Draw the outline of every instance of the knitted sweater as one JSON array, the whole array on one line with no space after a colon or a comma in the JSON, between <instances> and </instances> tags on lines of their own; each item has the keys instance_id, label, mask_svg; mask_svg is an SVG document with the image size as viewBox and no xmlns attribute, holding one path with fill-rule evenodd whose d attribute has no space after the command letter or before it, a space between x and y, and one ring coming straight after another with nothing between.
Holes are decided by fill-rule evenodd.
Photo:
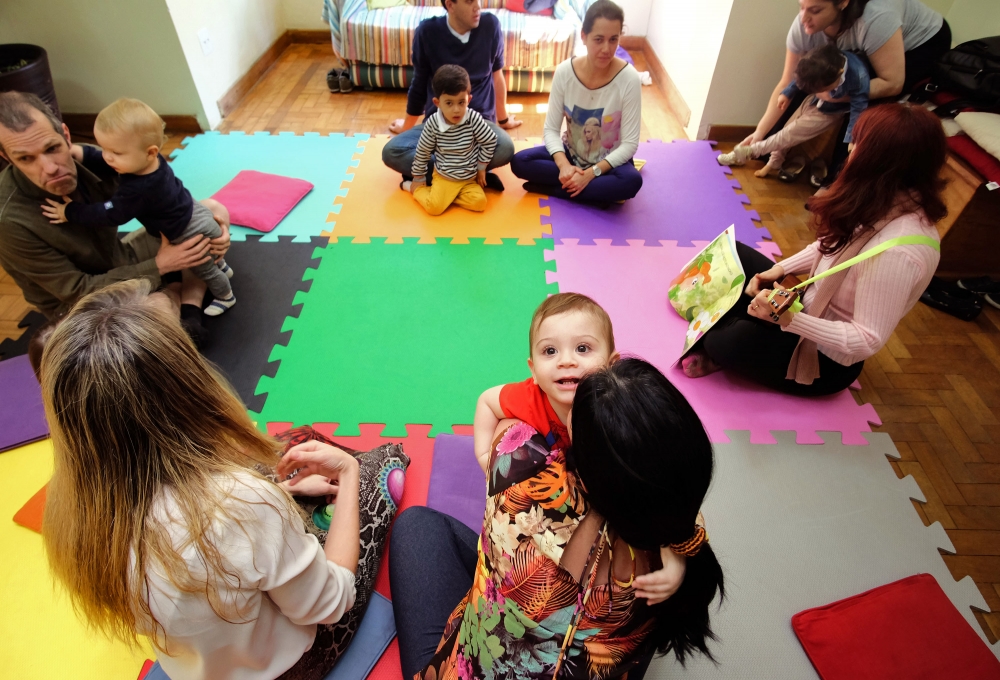
<instances>
[{"instance_id":1,"label":"knitted sweater","mask_svg":"<svg viewBox=\"0 0 1000 680\"><path fill-rule=\"evenodd\" d=\"M815 341L820 352L843 365L850 365L873 356L885 345L900 320L915 304L931 280L939 262L939 252L924 245L905 245L895 247L849 268L845 280L820 318L809 315L810 304L824 280L809 286L803 297L803 312L796 314L784 330ZM920 235L938 238L936 229L921 211L903 215L880 227L863 249L862 253L886 241L901 236ZM796 254L779 263L786 273L806 276L819 253L818 240ZM835 256L823 256L815 273L826 271L834 264Z\"/></svg>"}]
</instances>

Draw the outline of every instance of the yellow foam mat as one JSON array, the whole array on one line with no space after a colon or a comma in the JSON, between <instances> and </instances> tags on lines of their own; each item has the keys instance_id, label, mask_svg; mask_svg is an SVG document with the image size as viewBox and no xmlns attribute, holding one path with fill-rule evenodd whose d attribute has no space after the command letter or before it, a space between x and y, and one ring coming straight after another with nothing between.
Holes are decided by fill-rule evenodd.
<instances>
[{"instance_id":1,"label":"yellow foam mat","mask_svg":"<svg viewBox=\"0 0 1000 680\"><path fill-rule=\"evenodd\" d=\"M0 677L21 680L53 680L57 678L72 678L76 680L135 680L145 659L155 657L149 649L131 649L122 643L109 641L100 635L89 631L74 613L68 597L51 579L40 535L13 522L12 517L22 505L50 479L53 461L51 440L44 440L0 454Z\"/></svg>"},{"instance_id":2,"label":"yellow foam mat","mask_svg":"<svg viewBox=\"0 0 1000 680\"><path fill-rule=\"evenodd\" d=\"M488 205L484 212L478 214L453 205L441 216L433 217L425 212L409 193L398 188L402 177L382 164L381 152L389 137L377 136L368 141L352 181L343 183L348 195L337 199L340 210L327 216L333 228L321 233L335 242L338 237L354 237L355 243L369 243L371 237L386 237L386 243L402 243L404 237L419 237L419 243L435 243L437 237L453 239L451 243L469 243L468 238L485 238L485 244L500 244L502 239L517 239L519 245L531 245L544 234L551 235L551 225L541 225L540 216L548 214L548 207L540 208L538 201L543 195L525 192L522 188L523 181L515 177L507 165L495 171L505 185L505 192L486 191ZM517 150L534 146L530 141L516 141L515 146Z\"/></svg>"}]
</instances>

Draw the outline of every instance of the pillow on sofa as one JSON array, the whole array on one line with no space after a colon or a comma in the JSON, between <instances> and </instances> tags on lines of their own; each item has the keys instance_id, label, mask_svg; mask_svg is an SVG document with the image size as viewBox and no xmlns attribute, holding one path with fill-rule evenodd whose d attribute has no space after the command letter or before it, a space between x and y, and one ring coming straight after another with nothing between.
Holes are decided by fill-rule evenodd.
<instances>
[{"instance_id":1,"label":"pillow on sofa","mask_svg":"<svg viewBox=\"0 0 1000 680\"><path fill-rule=\"evenodd\" d=\"M381 9L408 5L410 0L367 0L367 6L369 10Z\"/></svg>"},{"instance_id":2,"label":"pillow on sofa","mask_svg":"<svg viewBox=\"0 0 1000 680\"><path fill-rule=\"evenodd\" d=\"M1000 159L1000 114L980 112L964 112L957 115L955 119L969 137L973 139L977 144L996 158Z\"/></svg>"},{"instance_id":3,"label":"pillow on sofa","mask_svg":"<svg viewBox=\"0 0 1000 680\"><path fill-rule=\"evenodd\" d=\"M553 16L553 8L557 0L507 0L505 7L508 11L533 14L545 16Z\"/></svg>"}]
</instances>

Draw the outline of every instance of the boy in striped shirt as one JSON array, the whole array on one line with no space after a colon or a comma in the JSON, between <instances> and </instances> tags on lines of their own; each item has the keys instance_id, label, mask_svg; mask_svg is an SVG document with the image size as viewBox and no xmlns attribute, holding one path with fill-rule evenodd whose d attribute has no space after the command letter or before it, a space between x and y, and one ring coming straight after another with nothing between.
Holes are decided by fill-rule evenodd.
<instances>
[{"instance_id":1,"label":"boy in striped shirt","mask_svg":"<svg viewBox=\"0 0 1000 680\"><path fill-rule=\"evenodd\" d=\"M432 80L434 94L433 103L438 109L426 119L417 147L412 168L413 181L402 181L401 188L411 192L417 202L431 215L441 215L452 203L473 211L484 211L487 203L484 188L486 184L486 169L496 149L497 137L477 111L470 109L471 87L469 75L465 69L456 65L444 65L437 70ZM434 156L433 182L428 185L426 176L432 152Z\"/></svg>"}]
</instances>

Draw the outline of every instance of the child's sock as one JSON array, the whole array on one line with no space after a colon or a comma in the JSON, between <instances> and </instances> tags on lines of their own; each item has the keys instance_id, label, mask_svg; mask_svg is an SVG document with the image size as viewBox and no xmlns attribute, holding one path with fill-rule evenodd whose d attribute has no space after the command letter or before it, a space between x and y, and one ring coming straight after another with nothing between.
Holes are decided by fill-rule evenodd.
<instances>
[{"instance_id":1,"label":"child's sock","mask_svg":"<svg viewBox=\"0 0 1000 680\"><path fill-rule=\"evenodd\" d=\"M748 160L752 158L750 146L736 146L731 153L720 154L717 158L719 164L726 166L737 166L742 165Z\"/></svg>"},{"instance_id":2,"label":"child's sock","mask_svg":"<svg viewBox=\"0 0 1000 680\"><path fill-rule=\"evenodd\" d=\"M408 193L412 192L411 191L412 181L410 180L405 180L400 183L400 188Z\"/></svg>"},{"instance_id":3,"label":"child's sock","mask_svg":"<svg viewBox=\"0 0 1000 680\"><path fill-rule=\"evenodd\" d=\"M229 298L216 298L205 308L204 313L205 315L214 317L222 314L235 305L236 299L234 294L230 294Z\"/></svg>"},{"instance_id":4,"label":"child's sock","mask_svg":"<svg viewBox=\"0 0 1000 680\"><path fill-rule=\"evenodd\" d=\"M226 278L232 279L234 275L234 270L224 261L219 267L222 272L228 277Z\"/></svg>"}]
</instances>

